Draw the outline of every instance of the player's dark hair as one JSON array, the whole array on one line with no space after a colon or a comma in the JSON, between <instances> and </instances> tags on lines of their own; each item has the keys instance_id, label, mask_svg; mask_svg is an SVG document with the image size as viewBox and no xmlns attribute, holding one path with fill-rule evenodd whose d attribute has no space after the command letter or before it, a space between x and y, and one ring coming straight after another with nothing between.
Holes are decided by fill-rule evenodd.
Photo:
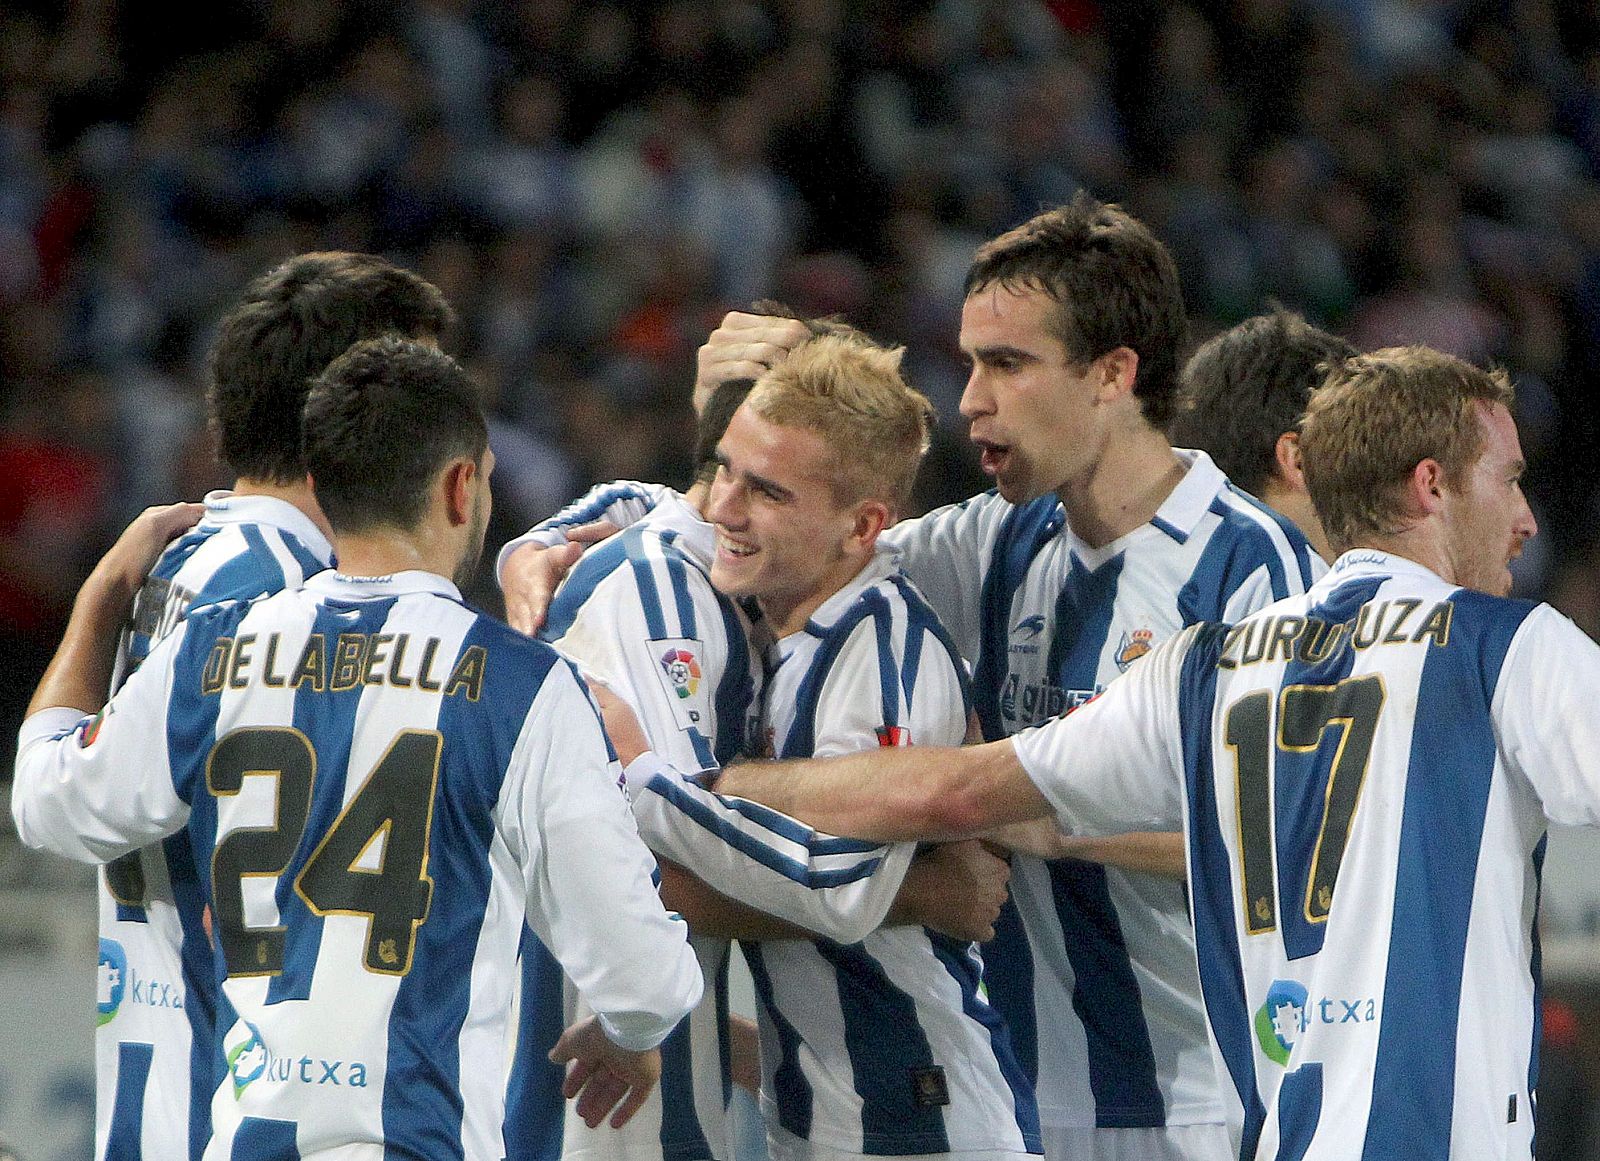
<instances>
[{"instance_id":1,"label":"player's dark hair","mask_svg":"<svg viewBox=\"0 0 1600 1161\"><path fill-rule=\"evenodd\" d=\"M455 360L424 343L389 336L359 343L333 361L311 387L305 405L303 454L316 497L334 532L360 532L379 527L415 529L425 513L431 487L439 471L454 459L467 456L480 464L489 439L477 387Z\"/></svg>"},{"instance_id":2,"label":"player's dark hair","mask_svg":"<svg viewBox=\"0 0 1600 1161\"><path fill-rule=\"evenodd\" d=\"M455 319L441 292L426 280L375 255L345 252L323 252L296 256L250 282L240 302L221 322L209 359L208 410L220 460L238 477L278 484L300 481L306 471L300 453L300 415L311 379L355 342L391 333L410 338L439 338Z\"/></svg>"},{"instance_id":3,"label":"player's dark hair","mask_svg":"<svg viewBox=\"0 0 1600 1161\"><path fill-rule=\"evenodd\" d=\"M1210 339L1196 351L1185 366L1170 435L1174 445L1205 450L1234 484L1259 498L1274 469L1278 439L1286 432L1297 432L1313 391L1321 386L1330 371L1358 351L1341 337L1310 325L1301 315L1276 306L1270 313L1252 317Z\"/></svg>"},{"instance_id":4,"label":"player's dark hair","mask_svg":"<svg viewBox=\"0 0 1600 1161\"><path fill-rule=\"evenodd\" d=\"M1081 190L1070 203L1048 211L980 246L969 269L964 286L967 297L996 283L1011 291L1040 290L1058 303L1050 327L1074 361L1087 362L1123 346L1139 356L1134 389L1147 423L1164 429L1170 417L1176 392L1179 353L1186 343L1187 320L1176 266L1168 250L1143 224L1116 205L1103 203Z\"/></svg>"},{"instance_id":5,"label":"player's dark hair","mask_svg":"<svg viewBox=\"0 0 1600 1161\"><path fill-rule=\"evenodd\" d=\"M724 380L713 390L701 412L697 425L694 458L696 481L707 481L716 473L718 447L734 414L755 385L755 380L748 378Z\"/></svg>"}]
</instances>

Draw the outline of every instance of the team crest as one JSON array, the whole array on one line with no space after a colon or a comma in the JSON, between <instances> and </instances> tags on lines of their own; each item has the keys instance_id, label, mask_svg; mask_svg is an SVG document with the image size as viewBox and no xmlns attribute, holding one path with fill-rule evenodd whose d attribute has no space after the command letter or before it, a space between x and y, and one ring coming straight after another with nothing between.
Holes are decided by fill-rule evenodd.
<instances>
[{"instance_id":1,"label":"team crest","mask_svg":"<svg viewBox=\"0 0 1600 1161\"><path fill-rule=\"evenodd\" d=\"M1131 634L1126 632L1122 635L1116 659L1120 671L1126 671L1132 662L1150 652L1152 648L1153 631L1149 629L1136 629Z\"/></svg>"},{"instance_id":2,"label":"team crest","mask_svg":"<svg viewBox=\"0 0 1600 1161\"><path fill-rule=\"evenodd\" d=\"M684 648L670 648L661 656L660 663L673 690L680 699L692 698L698 691L701 678L701 670L693 653Z\"/></svg>"}]
</instances>

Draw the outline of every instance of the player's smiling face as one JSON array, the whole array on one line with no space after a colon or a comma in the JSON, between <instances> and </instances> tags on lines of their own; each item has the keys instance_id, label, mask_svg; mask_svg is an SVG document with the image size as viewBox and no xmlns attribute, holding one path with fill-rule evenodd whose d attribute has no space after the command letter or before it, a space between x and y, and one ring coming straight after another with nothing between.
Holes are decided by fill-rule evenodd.
<instances>
[{"instance_id":1,"label":"player's smiling face","mask_svg":"<svg viewBox=\"0 0 1600 1161\"><path fill-rule=\"evenodd\" d=\"M1484 451L1466 472L1460 489L1446 489L1449 549L1456 584L1503 597L1511 592L1510 561L1520 555L1524 542L1536 533L1537 525L1520 486L1524 463L1514 420L1505 406L1477 404Z\"/></svg>"},{"instance_id":2,"label":"player's smiling face","mask_svg":"<svg viewBox=\"0 0 1600 1161\"><path fill-rule=\"evenodd\" d=\"M707 518L717 526L717 546L710 576L715 587L729 596L759 598L777 633L797 631L816 608L859 571L863 561L845 547L856 524L856 506L838 504L833 487L833 459L821 435L808 429L774 425L742 405L733 417L718 447L719 468L707 504Z\"/></svg>"},{"instance_id":3,"label":"player's smiling face","mask_svg":"<svg viewBox=\"0 0 1600 1161\"><path fill-rule=\"evenodd\" d=\"M1048 324L1060 305L1042 290L992 284L973 293L963 305L960 345L972 366L959 408L971 422L970 438L980 449L982 469L994 478L1002 497L1016 504L1057 490L1092 467L1103 441L1093 379L1098 362L1076 363Z\"/></svg>"}]
</instances>

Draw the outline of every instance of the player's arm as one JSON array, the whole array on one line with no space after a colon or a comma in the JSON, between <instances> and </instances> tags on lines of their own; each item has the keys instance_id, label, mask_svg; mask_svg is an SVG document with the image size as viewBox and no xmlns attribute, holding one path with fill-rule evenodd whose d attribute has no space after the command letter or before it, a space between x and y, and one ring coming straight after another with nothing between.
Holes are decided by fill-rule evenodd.
<instances>
[{"instance_id":1,"label":"player's arm","mask_svg":"<svg viewBox=\"0 0 1600 1161\"><path fill-rule=\"evenodd\" d=\"M1512 638L1501 665L1490 708L1498 743L1507 763L1529 781L1549 820L1568 825L1600 826L1600 726L1592 706L1600 686L1600 648L1563 615L1542 604L1527 614ZM1417 722L1418 730L1430 724Z\"/></svg>"},{"instance_id":2,"label":"player's arm","mask_svg":"<svg viewBox=\"0 0 1600 1161\"><path fill-rule=\"evenodd\" d=\"M1071 858L1182 880L1188 876L1182 835L1175 832L1139 832L1120 835L1091 837L1063 834L1052 817L1011 824L986 833L985 840L1014 853L1021 853L1047 860Z\"/></svg>"},{"instance_id":3,"label":"player's arm","mask_svg":"<svg viewBox=\"0 0 1600 1161\"><path fill-rule=\"evenodd\" d=\"M579 558L583 547L601 542L646 516L672 490L666 486L626 480L596 486L587 494L503 546L497 556L495 573L504 595L508 622L520 631L531 634L542 628L555 590Z\"/></svg>"},{"instance_id":4,"label":"player's arm","mask_svg":"<svg viewBox=\"0 0 1600 1161\"><path fill-rule=\"evenodd\" d=\"M655 1047L699 999L703 981L686 939L686 926L664 911L653 882L654 862L638 835L593 707L571 667L560 662L550 669L531 707L508 770L497 819L506 843L524 871L530 925L595 1012L608 1038L623 1049L641 1051Z\"/></svg>"},{"instance_id":5,"label":"player's arm","mask_svg":"<svg viewBox=\"0 0 1600 1161\"><path fill-rule=\"evenodd\" d=\"M188 807L175 793L165 759L165 710L171 679L172 640L97 716L89 717L101 704L114 662L116 636L147 569L170 538L193 524L204 509L198 504L148 509L131 524L81 588L62 643L36 690L19 735L12 800L13 817L24 843L82 861L102 862L177 830L187 817Z\"/></svg>"}]
</instances>

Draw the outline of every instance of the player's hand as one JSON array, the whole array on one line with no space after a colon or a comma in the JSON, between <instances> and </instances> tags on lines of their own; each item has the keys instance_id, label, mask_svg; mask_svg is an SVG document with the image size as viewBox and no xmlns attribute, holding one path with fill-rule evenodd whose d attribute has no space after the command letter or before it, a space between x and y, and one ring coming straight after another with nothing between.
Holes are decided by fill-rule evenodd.
<instances>
[{"instance_id":1,"label":"player's hand","mask_svg":"<svg viewBox=\"0 0 1600 1161\"><path fill-rule=\"evenodd\" d=\"M607 733L622 765L626 766L641 754L652 748L636 716L628 703L597 679L586 675L586 682L600 709Z\"/></svg>"},{"instance_id":2,"label":"player's hand","mask_svg":"<svg viewBox=\"0 0 1600 1161\"><path fill-rule=\"evenodd\" d=\"M611 1128L622 1128L645 1102L659 1077L662 1063L658 1049L635 1053L617 1046L606 1037L596 1017L591 1016L568 1027L548 1056L553 1062L569 1064L562 1092L567 1099L577 1098L576 1111L588 1127L596 1128L609 1112Z\"/></svg>"},{"instance_id":3,"label":"player's hand","mask_svg":"<svg viewBox=\"0 0 1600 1161\"><path fill-rule=\"evenodd\" d=\"M166 546L176 537L194 526L206 510L202 503L180 503L148 507L131 522L97 565L83 587L85 593L103 594L114 599L131 599Z\"/></svg>"},{"instance_id":4,"label":"player's hand","mask_svg":"<svg viewBox=\"0 0 1600 1161\"><path fill-rule=\"evenodd\" d=\"M570 543L548 548L534 543L523 544L507 558L500 576L508 624L531 637L544 625L555 590L582 553L582 544Z\"/></svg>"},{"instance_id":5,"label":"player's hand","mask_svg":"<svg viewBox=\"0 0 1600 1161\"><path fill-rule=\"evenodd\" d=\"M994 937L994 925L1008 896L1009 864L976 839L938 845L918 855L911 865L891 913L890 921L912 922L962 941L986 942Z\"/></svg>"},{"instance_id":6,"label":"player's hand","mask_svg":"<svg viewBox=\"0 0 1600 1161\"><path fill-rule=\"evenodd\" d=\"M810 330L799 320L733 311L728 313L697 352L697 371L693 395L693 406L698 416L711 394L721 383L736 379L757 379L767 370L783 360L795 348L811 336Z\"/></svg>"}]
</instances>

